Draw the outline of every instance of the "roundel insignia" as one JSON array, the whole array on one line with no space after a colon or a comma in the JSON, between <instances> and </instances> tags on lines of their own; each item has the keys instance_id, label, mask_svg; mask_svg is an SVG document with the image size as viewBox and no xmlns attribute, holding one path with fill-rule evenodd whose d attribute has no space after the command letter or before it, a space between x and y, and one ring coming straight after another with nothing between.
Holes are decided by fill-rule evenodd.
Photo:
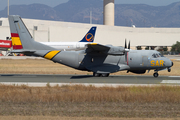
<instances>
[{"instance_id":1,"label":"roundel insignia","mask_svg":"<svg viewBox=\"0 0 180 120\"><path fill-rule=\"evenodd\" d=\"M85 38L85 39L89 42L93 41L94 37L91 33L88 33Z\"/></svg>"}]
</instances>

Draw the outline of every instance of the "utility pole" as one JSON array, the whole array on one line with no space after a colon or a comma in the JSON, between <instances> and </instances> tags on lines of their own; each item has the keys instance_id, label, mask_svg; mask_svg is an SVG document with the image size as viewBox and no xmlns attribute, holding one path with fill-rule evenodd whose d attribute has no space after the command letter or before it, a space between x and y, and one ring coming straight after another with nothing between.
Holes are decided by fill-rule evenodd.
<instances>
[{"instance_id":1,"label":"utility pole","mask_svg":"<svg viewBox=\"0 0 180 120\"><path fill-rule=\"evenodd\" d=\"M92 24L92 11L90 11L90 24Z\"/></svg>"},{"instance_id":2,"label":"utility pole","mask_svg":"<svg viewBox=\"0 0 180 120\"><path fill-rule=\"evenodd\" d=\"M50 42L50 28L48 26L48 42Z\"/></svg>"},{"instance_id":3,"label":"utility pole","mask_svg":"<svg viewBox=\"0 0 180 120\"><path fill-rule=\"evenodd\" d=\"M9 0L8 1L8 3L7 14L9 17Z\"/></svg>"}]
</instances>

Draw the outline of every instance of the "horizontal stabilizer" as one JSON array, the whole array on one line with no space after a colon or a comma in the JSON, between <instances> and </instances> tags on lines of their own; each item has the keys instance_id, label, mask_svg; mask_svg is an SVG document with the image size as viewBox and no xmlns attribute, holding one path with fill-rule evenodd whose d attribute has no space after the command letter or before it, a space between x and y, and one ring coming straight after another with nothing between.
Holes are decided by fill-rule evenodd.
<instances>
[{"instance_id":1,"label":"horizontal stabilizer","mask_svg":"<svg viewBox=\"0 0 180 120\"><path fill-rule=\"evenodd\" d=\"M32 50L26 50L22 49L24 50L14 50L10 52L13 53L33 53L37 51Z\"/></svg>"}]
</instances>

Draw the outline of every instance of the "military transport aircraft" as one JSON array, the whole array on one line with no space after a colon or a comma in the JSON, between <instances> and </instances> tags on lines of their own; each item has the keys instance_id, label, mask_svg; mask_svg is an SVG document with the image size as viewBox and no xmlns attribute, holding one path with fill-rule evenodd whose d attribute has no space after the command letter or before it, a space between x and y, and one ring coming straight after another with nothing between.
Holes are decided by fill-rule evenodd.
<instances>
[{"instance_id":1,"label":"military transport aircraft","mask_svg":"<svg viewBox=\"0 0 180 120\"><path fill-rule=\"evenodd\" d=\"M80 50L85 49L87 44L95 42L94 41L96 29L96 27L92 27L89 31L84 37L81 41L77 42L39 42L41 43L55 48L59 50Z\"/></svg>"},{"instance_id":2,"label":"military transport aircraft","mask_svg":"<svg viewBox=\"0 0 180 120\"><path fill-rule=\"evenodd\" d=\"M27 55L34 55L39 56L70 67L80 70L86 71L93 72L93 76L100 77L98 76L108 77L110 73L126 70L127 72L131 72L139 74L144 74L148 69L148 71L153 70L155 71L154 76L154 77L158 77L158 71L160 71L166 69L170 72L173 65L173 62L167 58L163 56L158 52L153 50L130 50L130 42L127 49L126 41L125 43L125 47L119 47L107 45L103 45L95 43L88 44L86 49L77 51L61 51L49 46L40 43L35 41L34 40L26 27L20 17L21 16L13 15L13 16L9 16L10 30L14 48L13 53L23 53Z\"/></svg>"}]
</instances>

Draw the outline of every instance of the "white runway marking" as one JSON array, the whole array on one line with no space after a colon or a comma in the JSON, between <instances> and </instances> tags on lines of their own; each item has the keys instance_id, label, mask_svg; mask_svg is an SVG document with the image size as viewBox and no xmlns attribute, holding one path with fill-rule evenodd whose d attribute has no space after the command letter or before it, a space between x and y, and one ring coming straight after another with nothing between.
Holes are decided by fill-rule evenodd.
<instances>
[{"instance_id":1,"label":"white runway marking","mask_svg":"<svg viewBox=\"0 0 180 120\"><path fill-rule=\"evenodd\" d=\"M30 87L44 87L50 85L51 87L55 86L59 85L57 86L70 85L82 85L89 86L91 85L97 87L114 87L125 86L129 87L127 86L158 86L161 84L110 84L112 83L106 84L90 83L33 83L17 82L1 82L0 84L5 85L13 85L17 86L26 85Z\"/></svg>"},{"instance_id":2,"label":"white runway marking","mask_svg":"<svg viewBox=\"0 0 180 120\"><path fill-rule=\"evenodd\" d=\"M180 76L168 76L171 77L175 77L180 78Z\"/></svg>"},{"instance_id":3,"label":"white runway marking","mask_svg":"<svg viewBox=\"0 0 180 120\"><path fill-rule=\"evenodd\" d=\"M180 84L180 80L164 80L160 83L164 83L175 84Z\"/></svg>"}]
</instances>

